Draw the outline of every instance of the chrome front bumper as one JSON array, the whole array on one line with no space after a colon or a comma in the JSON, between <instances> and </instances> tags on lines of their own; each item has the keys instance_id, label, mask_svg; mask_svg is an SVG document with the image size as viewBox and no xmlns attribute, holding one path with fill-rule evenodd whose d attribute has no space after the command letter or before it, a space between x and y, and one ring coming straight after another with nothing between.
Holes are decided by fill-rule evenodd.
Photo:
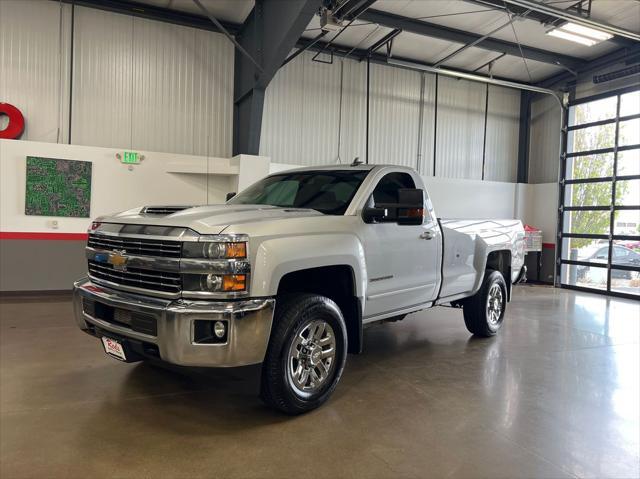
<instances>
[{"instance_id":1,"label":"chrome front bumper","mask_svg":"<svg viewBox=\"0 0 640 479\"><path fill-rule=\"evenodd\" d=\"M259 363L263 361L269 340L275 303L275 299L257 299L228 302L214 301L168 300L118 291L95 284L85 278L75 283L73 292L74 314L78 326L83 330L90 333L96 329L138 341L155 345L158 349L160 359L170 363L186 366L221 367L233 367ZM137 332L123 325L116 324L91 316L84 311L83 298L128 311L143 313L156 317L157 336ZM227 320L229 327L226 344L202 344L194 342L193 329L194 320Z\"/></svg>"}]
</instances>

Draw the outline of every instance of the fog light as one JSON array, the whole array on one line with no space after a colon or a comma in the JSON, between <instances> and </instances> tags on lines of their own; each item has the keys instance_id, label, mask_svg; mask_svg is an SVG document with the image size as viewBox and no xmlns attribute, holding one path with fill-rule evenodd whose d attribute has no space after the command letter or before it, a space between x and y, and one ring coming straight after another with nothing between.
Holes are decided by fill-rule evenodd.
<instances>
[{"instance_id":1,"label":"fog light","mask_svg":"<svg viewBox=\"0 0 640 479\"><path fill-rule=\"evenodd\" d=\"M221 321L216 321L214 325L214 333L217 338L222 338L225 336L226 332L226 328L225 324Z\"/></svg>"},{"instance_id":2,"label":"fog light","mask_svg":"<svg viewBox=\"0 0 640 479\"><path fill-rule=\"evenodd\" d=\"M193 331L193 342L197 344L226 344L228 337L228 322L221 320L194 320Z\"/></svg>"}]
</instances>

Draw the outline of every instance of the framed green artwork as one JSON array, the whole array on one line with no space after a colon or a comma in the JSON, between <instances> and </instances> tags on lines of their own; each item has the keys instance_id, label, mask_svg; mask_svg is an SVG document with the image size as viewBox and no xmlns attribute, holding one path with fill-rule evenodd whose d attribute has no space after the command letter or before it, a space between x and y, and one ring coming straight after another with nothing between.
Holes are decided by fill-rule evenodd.
<instances>
[{"instance_id":1,"label":"framed green artwork","mask_svg":"<svg viewBox=\"0 0 640 479\"><path fill-rule=\"evenodd\" d=\"M92 167L92 162L27 156L26 161L26 180L25 215L89 218L90 214Z\"/></svg>"}]
</instances>

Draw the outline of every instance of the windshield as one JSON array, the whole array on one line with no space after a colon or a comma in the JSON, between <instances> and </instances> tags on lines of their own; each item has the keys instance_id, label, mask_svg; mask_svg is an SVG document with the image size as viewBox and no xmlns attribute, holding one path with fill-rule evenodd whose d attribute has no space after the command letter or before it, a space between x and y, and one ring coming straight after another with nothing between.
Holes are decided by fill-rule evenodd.
<instances>
[{"instance_id":1,"label":"windshield","mask_svg":"<svg viewBox=\"0 0 640 479\"><path fill-rule=\"evenodd\" d=\"M345 171L318 170L314 171L293 172L274 175L265 178L254 184L228 201L228 204L256 204L298 208L307 208L316 210L325 214L343 215L368 172L363 170Z\"/></svg>"}]
</instances>

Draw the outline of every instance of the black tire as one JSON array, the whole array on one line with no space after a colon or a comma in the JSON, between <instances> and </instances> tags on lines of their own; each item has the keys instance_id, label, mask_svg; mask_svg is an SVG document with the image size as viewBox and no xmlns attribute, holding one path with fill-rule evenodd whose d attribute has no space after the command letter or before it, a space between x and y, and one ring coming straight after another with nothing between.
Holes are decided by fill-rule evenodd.
<instances>
[{"instance_id":1,"label":"black tire","mask_svg":"<svg viewBox=\"0 0 640 479\"><path fill-rule=\"evenodd\" d=\"M504 278L500 272L493 270L487 270L479 291L473 296L467 299L463 306L463 312L465 324L469 332L477 336L484 337L490 337L495 335L499 330L503 322L507 304L507 288ZM501 289L501 307L499 315L495 319L495 312L493 318L489 310L489 295L495 285Z\"/></svg>"},{"instance_id":2,"label":"black tire","mask_svg":"<svg viewBox=\"0 0 640 479\"><path fill-rule=\"evenodd\" d=\"M308 412L322 405L333 393L342 374L346 360L347 350L347 335L345 322L339 307L330 299L323 296L308 294L293 294L277 299L270 340L262 369L260 398L268 405L290 415L296 415ZM319 358L318 348L330 347L313 344L307 349L308 344L298 344L305 334L311 335L311 328L318 322L323 322L331 327L323 329L324 341L333 336L334 354L327 369L323 359L323 371L328 371L323 381L318 383L317 387L306 391L299 389L296 383L296 376L290 369L294 365L310 371L305 383L321 375L319 364L315 366L310 360ZM290 354L295 351L304 352L303 359L295 359Z\"/></svg>"}]
</instances>

